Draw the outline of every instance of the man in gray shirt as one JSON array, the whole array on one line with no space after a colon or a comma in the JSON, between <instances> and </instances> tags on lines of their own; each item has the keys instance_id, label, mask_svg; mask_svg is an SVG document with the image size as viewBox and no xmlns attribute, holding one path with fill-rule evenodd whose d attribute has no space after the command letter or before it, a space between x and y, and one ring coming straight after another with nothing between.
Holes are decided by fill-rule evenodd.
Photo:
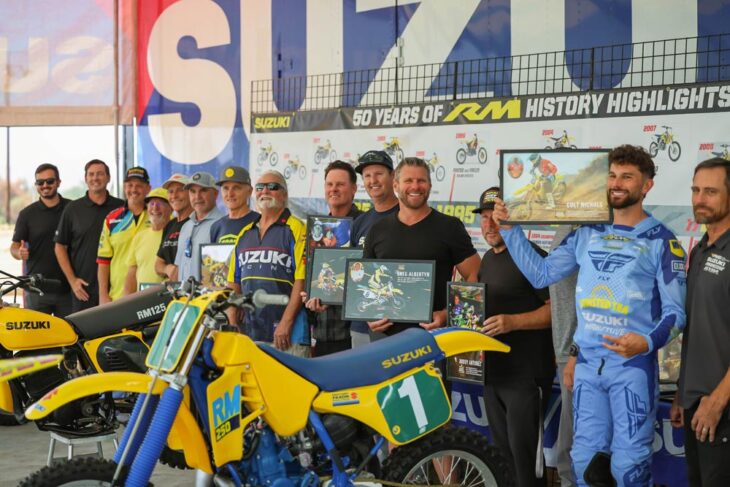
<instances>
[{"instance_id":1,"label":"man in gray shirt","mask_svg":"<svg viewBox=\"0 0 730 487\"><path fill-rule=\"evenodd\" d=\"M561 487L572 487L576 485L573 475L570 454L573 432L573 413L572 402L573 372L575 367L576 355L571 356L571 348L573 337L577 324L575 301L575 293L577 282L577 271L571 275L549 287L552 322L552 338L561 390L561 412L557 442L555 448L557 452L557 466ZM570 225L560 225L556 232L550 250L556 249L573 229ZM563 375L567 370L567 377Z\"/></svg>"},{"instance_id":2,"label":"man in gray shirt","mask_svg":"<svg viewBox=\"0 0 730 487\"><path fill-rule=\"evenodd\" d=\"M671 420L675 427L684 426L685 454L688 467L688 480L690 486L717 487L730 485L730 341L730 317L727 304L730 299L730 162L720 158L713 158L700 163L695 169L692 187L692 203L695 221L706 225L707 231L699 243L691 252L688 276L686 307L687 323L684 333L678 392L671 410Z\"/></svg>"},{"instance_id":3,"label":"man in gray shirt","mask_svg":"<svg viewBox=\"0 0 730 487\"><path fill-rule=\"evenodd\" d=\"M206 172L197 172L192 175L189 182L184 188L189 190L191 205L194 210L189 219L183 226L179 235L175 264L178 268L178 277L180 281L185 281L190 275L200 280L200 244L210 243L210 227L217 220L224 216L222 212L216 208L216 201L218 194L214 176Z\"/></svg>"}]
</instances>

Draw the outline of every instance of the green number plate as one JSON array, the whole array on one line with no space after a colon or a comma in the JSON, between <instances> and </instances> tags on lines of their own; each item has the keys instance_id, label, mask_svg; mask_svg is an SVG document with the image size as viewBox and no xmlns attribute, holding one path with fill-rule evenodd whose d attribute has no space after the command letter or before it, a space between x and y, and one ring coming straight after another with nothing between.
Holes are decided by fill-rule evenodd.
<instances>
[{"instance_id":1,"label":"green number plate","mask_svg":"<svg viewBox=\"0 0 730 487\"><path fill-rule=\"evenodd\" d=\"M393 437L399 442L407 442L420 436L438 427L449 419L451 412L450 406L440 379L432 376L423 370L379 390L377 394L377 400Z\"/></svg>"},{"instance_id":2,"label":"green number plate","mask_svg":"<svg viewBox=\"0 0 730 487\"><path fill-rule=\"evenodd\" d=\"M188 305L176 329L175 326L184 308L184 303L177 301L170 304L165 314L150 351L147 356L146 363L148 367L157 368L164 372L170 372L176 367L186 346L188 341L194 330L194 326L202 312L198 306ZM165 354L165 347L169 339L170 345Z\"/></svg>"}]
</instances>

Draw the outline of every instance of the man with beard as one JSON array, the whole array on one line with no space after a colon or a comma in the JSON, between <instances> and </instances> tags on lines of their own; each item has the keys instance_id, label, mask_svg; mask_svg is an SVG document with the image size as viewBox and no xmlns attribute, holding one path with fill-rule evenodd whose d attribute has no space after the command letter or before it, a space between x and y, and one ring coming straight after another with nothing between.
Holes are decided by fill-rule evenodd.
<instances>
[{"instance_id":1,"label":"man with beard","mask_svg":"<svg viewBox=\"0 0 730 487\"><path fill-rule=\"evenodd\" d=\"M210 232L210 242L224 244L235 243L238 235L243 228L257 218L259 214L249 209L249 202L252 192L251 181L249 173L245 168L238 166L229 166L222 171L220 179L215 184L221 188L222 201L228 210L228 214L212 224Z\"/></svg>"},{"instance_id":2,"label":"man with beard","mask_svg":"<svg viewBox=\"0 0 730 487\"><path fill-rule=\"evenodd\" d=\"M163 275L170 281L178 281L178 269L175 262L180 231L192 212L192 207L190 203L189 191L184 186L191 181L188 177L179 173L174 173L161 187L167 190L171 208L175 212L175 216L165 227L155 262L155 270L158 274Z\"/></svg>"},{"instance_id":3,"label":"man with beard","mask_svg":"<svg viewBox=\"0 0 730 487\"><path fill-rule=\"evenodd\" d=\"M25 292L25 307L62 317L70 313L70 299L69 288L52 250L54 246L53 237L64 210L69 201L57 193L61 182L57 166L50 164L42 164L35 170L35 185L40 199L20 211L16 222L10 252L15 259L23 261L23 273L28 274L41 274L45 277L60 280L63 286L54 292L41 295Z\"/></svg>"},{"instance_id":4,"label":"man with beard","mask_svg":"<svg viewBox=\"0 0 730 487\"><path fill-rule=\"evenodd\" d=\"M685 454L688 467L688 484L694 486L717 487L730 485L730 393L730 321L727 304L730 296L730 162L720 157L700 162L695 169L692 187L692 202L695 221L706 225L707 231L699 243L692 249L688 273L687 322L683 337L679 386L671 412L671 420L676 427L684 426Z\"/></svg>"},{"instance_id":5,"label":"man with beard","mask_svg":"<svg viewBox=\"0 0 730 487\"><path fill-rule=\"evenodd\" d=\"M368 323L371 330L391 335L416 325L429 330L445 326L447 322L446 301L446 282L451 281L454 266L467 282L476 282L480 261L462 221L457 218L445 215L431 208L428 203L431 188L430 169L425 160L414 157L407 157L399 164L395 171L394 187L400 202L399 210L389 215L373 225L366 237L364 253L365 258L388 259L432 260L436 262L432 321L428 323L394 323L387 317Z\"/></svg>"},{"instance_id":6,"label":"man with beard","mask_svg":"<svg viewBox=\"0 0 730 487\"><path fill-rule=\"evenodd\" d=\"M272 170L262 173L255 185L256 201L260 216L242 230L238 237L229 265L228 286L238 292L249 293L261 288L269 293L289 295L290 299L286 307L270 306L246 312L243 321L243 332L254 340L272 344L278 349L294 355L307 357L311 355L309 326L300 295L304 288L305 267L304 258L306 233L304 223L293 216L287 207L288 193L285 177L277 171ZM239 324L239 315L235 309L228 309L229 323Z\"/></svg>"},{"instance_id":7,"label":"man with beard","mask_svg":"<svg viewBox=\"0 0 730 487\"><path fill-rule=\"evenodd\" d=\"M145 209L145 198L150 190L148 171L142 167L132 167L127 170L124 181L124 192L126 199L125 205L109 213L105 218L101 233L97 255L99 294L99 303L103 304L118 299L123 295L129 257L132 247L132 241L136 234L150 225Z\"/></svg>"},{"instance_id":8,"label":"man with beard","mask_svg":"<svg viewBox=\"0 0 730 487\"><path fill-rule=\"evenodd\" d=\"M210 229L214 222L220 219L223 215L216 205L218 193L214 176L206 172L197 172L192 175L189 182L185 187L189 192L191 206L194 211L189 219L183 226L180 232L175 261L178 271L178 279L183 282L192 276L196 279L200 280L200 244L210 243Z\"/></svg>"},{"instance_id":9,"label":"man with beard","mask_svg":"<svg viewBox=\"0 0 730 487\"><path fill-rule=\"evenodd\" d=\"M577 328L574 337L577 353L574 375L574 436L571 454L578 484L609 482L611 475L619 485L652 486L650 466L657 405L659 396L656 352L668 341L673 328L683 328L685 321L684 304L686 281L683 249L672 233L643 209L642 202L653 185L655 167L648 153L641 147L622 145L609 152L608 200L615 217L612 225L586 225L574 231L545 258L533 249L520 227L501 226L500 232L514 261L533 286L540 288L559 281L579 269L576 293ZM502 200L495 202L493 218L498 223L508 220L509 214Z\"/></svg>"},{"instance_id":10,"label":"man with beard","mask_svg":"<svg viewBox=\"0 0 730 487\"><path fill-rule=\"evenodd\" d=\"M163 188L156 188L149 193L144 201L146 206L150 227L141 230L134 236L128 262L129 269L126 277L124 291L125 295L131 294L137 291L140 284L149 284L162 282L165 276L157 273L154 267L156 255L156 251L159 247L165 226L170 222L172 210L168 200L168 192Z\"/></svg>"},{"instance_id":11,"label":"man with beard","mask_svg":"<svg viewBox=\"0 0 730 487\"><path fill-rule=\"evenodd\" d=\"M313 312L309 315L316 344L314 350L315 356L321 356L352 348L349 322L341 320L342 306L322 306L318 297L308 301L305 306ZM355 171L350 164L340 161L334 161L328 165L325 171L325 196L329 209L329 216L358 218L362 213L353 203L357 188Z\"/></svg>"},{"instance_id":12,"label":"man with beard","mask_svg":"<svg viewBox=\"0 0 730 487\"><path fill-rule=\"evenodd\" d=\"M85 164L85 180L88 190L85 196L69 203L63 213L54 237L56 258L72 291L71 302L71 311L75 312L99 305L99 301L97 276L98 268L96 261L100 236L106 215L113 210L124 205L124 201L110 195L106 188L110 181L109 167L102 160L94 159Z\"/></svg>"},{"instance_id":13,"label":"man with beard","mask_svg":"<svg viewBox=\"0 0 730 487\"><path fill-rule=\"evenodd\" d=\"M546 478L543 474L543 461L540 437L555 375L555 359L551 338L551 315L549 293L545 288L537 289L527 281L515 264L499 232L499 227L492 217L496 199L500 196L498 187L491 187L484 191L474 212L479 213L482 235L491 248L483 255L478 280L486 284L486 318L481 329L483 333L496 338L512 348L509 353L486 353L484 367L485 385L484 390L485 406L491 434L495 444L507 460L516 476L516 485L521 487L546 485ZM543 257L546 253L533 243L531 248Z\"/></svg>"}]
</instances>

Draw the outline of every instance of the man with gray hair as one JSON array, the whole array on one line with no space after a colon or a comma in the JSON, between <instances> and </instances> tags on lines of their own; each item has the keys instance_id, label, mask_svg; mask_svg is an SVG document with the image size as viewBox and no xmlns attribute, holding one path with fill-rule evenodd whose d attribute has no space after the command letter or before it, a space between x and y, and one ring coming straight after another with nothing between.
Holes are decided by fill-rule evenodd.
<instances>
[{"instance_id":1,"label":"man with gray hair","mask_svg":"<svg viewBox=\"0 0 730 487\"><path fill-rule=\"evenodd\" d=\"M218 194L214 176L206 172L196 172L191 176L190 182L184 186L189 192L190 200L193 211L188 220L181 229L179 237L175 263L178 269L178 277L181 282L192 276L200 280L200 244L210 243L210 229L213 223L225 215L216 206L216 201Z\"/></svg>"},{"instance_id":2,"label":"man with gray hair","mask_svg":"<svg viewBox=\"0 0 730 487\"><path fill-rule=\"evenodd\" d=\"M255 220L241 230L231 257L228 280L229 286L237 292L248 293L261 288L270 293L289 295L290 299L287 307L269 306L246 313L243 322L243 331L254 340L273 344L277 349L299 356L310 356L311 339L306 314L299 297L304 288L305 267L304 260L306 232L304 223L293 216L287 207L288 193L285 177L277 171L271 170L263 173L254 185L257 208L260 214ZM237 311L230 308L228 313L229 321L234 324L240 323Z\"/></svg>"}]
</instances>

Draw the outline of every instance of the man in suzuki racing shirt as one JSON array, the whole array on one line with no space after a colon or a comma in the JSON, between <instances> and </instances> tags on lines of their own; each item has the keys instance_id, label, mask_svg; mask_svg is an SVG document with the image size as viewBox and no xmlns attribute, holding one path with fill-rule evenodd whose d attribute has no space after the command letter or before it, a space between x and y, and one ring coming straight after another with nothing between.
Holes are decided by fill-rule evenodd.
<instances>
[{"instance_id":1,"label":"man in suzuki racing shirt","mask_svg":"<svg viewBox=\"0 0 730 487\"><path fill-rule=\"evenodd\" d=\"M281 173L273 170L262 173L254 187L256 202L260 215L251 223L244 227L238 237L230 262L228 279L229 287L238 292L250 293L258 289L264 289L269 293L290 295L288 306L266 306L246 313L243 322L243 332L254 340L267 342L279 349L298 356L310 357L310 336L308 323L300 295L304 288L305 269L304 265L305 225L291 214L287 207L288 197L286 181ZM239 316L231 307L228 312L229 321L233 324L238 324Z\"/></svg>"},{"instance_id":2,"label":"man in suzuki racing shirt","mask_svg":"<svg viewBox=\"0 0 730 487\"><path fill-rule=\"evenodd\" d=\"M547 199L548 203L547 208L555 208L555 205L553 193L553 185L557 171L557 167L552 162L547 159L542 158L539 154L531 154L528 159L532 162L532 168L530 173L537 178L539 178L540 190L543 196Z\"/></svg>"},{"instance_id":3,"label":"man in suzuki racing shirt","mask_svg":"<svg viewBox=\"0 0 730 487\"><path fill-rule=\"evenodd\" d=\"M578 483L585 486L610 454L610 473L620 486L652 486L650 463L658 397L658 370L656 353L668 340L674 328L683 329L685 322L684 305L686 282L683 250L673 234L642 208L642 201L653 185L654 165L648 153L640 147L625 145L613 149L609 154L608 198L614 213L613 225L586 225L572 232L554 251L544 258L534 251L520 227L502 226L500 231L517 266L535 287L541 288L563 279L577 269L576 307L578 320L574 341L579 351L566 367L574 366L574 441L571 454ZM508 212L502 201L497 201L493 217L498 222L509 220Z\"/></svg>"}]
</instances>

